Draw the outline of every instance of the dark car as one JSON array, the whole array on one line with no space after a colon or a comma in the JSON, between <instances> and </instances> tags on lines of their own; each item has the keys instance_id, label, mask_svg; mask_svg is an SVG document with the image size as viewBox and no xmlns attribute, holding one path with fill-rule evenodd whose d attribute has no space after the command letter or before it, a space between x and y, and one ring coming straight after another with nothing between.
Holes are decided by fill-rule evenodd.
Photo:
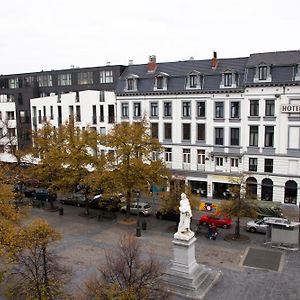
<instances>
[{"instance_id":1,"label":"dark car","mask_svg":"<svg viewBox=\"0 0 300 300\"><path fill-rule=\"evenodd\" d=\"M44 188L39 188L35 190L35 192L34 196L36 200L45 201L55 201L57 198L57 194L54 192L49 192L49 190Z\"/></svg>"},{"instance_id":2,"label":"dark car","mask_svg":"<svg viewBox=\"0 0 300 300\"><path fill-rule=\"evenodd\" d=\"M61 205L62 204L66 204L73 205L80 207L80 206L84 206L86 205L85 196L83 194L79 193L73 193L73 194L66 197L60 200Z\"/></svg>"},{"instance_id":3,"label":"dark car","mask_svg":"<svg viewBox=\"0 0 300 300\"><path fill-rule=\"evenodd\" d=\"M177 213L173 211L167 212L159 210L156 213L156 218L159 219L169 220L177 222L179 222L180 217L179 213Z\"/></svg>"},{"instance_id":4,"label":"dark car","mask_svg":"<svg viewBox=\"0 0 300 300\"><path fill-rule=\"evenodd\" d=\"M35 188L33 188L25 187L23 191L25 197L30 198L35 196L35 192L36 192Z\"/></svg>"},{"instance_id":5,"label":"dark car","mask_svg":"<svg viewBox=\"0 0 300 300\"><path fill-rule=\"evenodd\" d=\"M107 195L103 194L105 195L98 195L94 197L93 201L97 201L98 207L101 210L106 211L110 211L114 212L119 211L121 204L121 200L119 195Z\"/></svg>"}]
</instances>

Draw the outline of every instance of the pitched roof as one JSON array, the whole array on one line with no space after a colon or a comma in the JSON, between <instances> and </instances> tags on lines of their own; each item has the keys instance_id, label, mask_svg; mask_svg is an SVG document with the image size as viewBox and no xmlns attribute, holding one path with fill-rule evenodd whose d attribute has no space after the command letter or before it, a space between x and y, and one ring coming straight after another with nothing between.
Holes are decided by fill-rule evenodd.
<instances>
[{"instance_id":1,"label":"pitched roof","mask_svg":"<svg viewBox=\"0 0 300 300\"><path fill-rule=\"evenodd\" d=\"M273 52L259 53L251 54L246 65L246 67L254 67L262 63L269 65L281 66L294 65L300 64L300 50L296 50L292 51L283 51Z\"/></svg>"}]
</instances>

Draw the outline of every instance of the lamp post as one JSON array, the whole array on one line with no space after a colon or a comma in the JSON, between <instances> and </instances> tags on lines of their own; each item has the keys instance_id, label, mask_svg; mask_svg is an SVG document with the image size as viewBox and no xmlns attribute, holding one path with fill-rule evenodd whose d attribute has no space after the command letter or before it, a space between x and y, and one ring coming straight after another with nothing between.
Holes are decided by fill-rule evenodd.
<instances>
[{"instance_id":1,"label":"lamp post","mask_svg":"<svg viewBox=\"0 0 300 300\"><path fill-rule=\"evenodd\" d=\"M140 237L141 235L140 220L139 202L140 198L140 192L138 191L136 192L137 198L137 222L136 233L136 237Z\"/></svg>"}]
</instances>

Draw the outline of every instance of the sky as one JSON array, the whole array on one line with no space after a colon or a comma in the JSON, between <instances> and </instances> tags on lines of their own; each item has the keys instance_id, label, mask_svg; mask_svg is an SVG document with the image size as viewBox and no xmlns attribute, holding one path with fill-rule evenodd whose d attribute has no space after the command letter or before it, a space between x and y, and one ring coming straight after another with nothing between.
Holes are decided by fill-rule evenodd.
<instances>
[{"instance_id":1,"label":"sky","mask_svg":"<svg viewBox=\"0 0 300 300\"><path fill-rule=\"evenodd\" d=\"M136 64L148 63L149 55L156 55L157 62L162 62L196 59L210 59L216 50L219 58L244 57L253 53L288 50L298 50L300 46L299 32L300 24L300 0L150 0L80 0L10 0L1 2L0 21L0 74L10 74L68 68L72 65L82 67L104 66L108 61L112 65L127 65L130 59Z\"/></svg>"}]
</instances>

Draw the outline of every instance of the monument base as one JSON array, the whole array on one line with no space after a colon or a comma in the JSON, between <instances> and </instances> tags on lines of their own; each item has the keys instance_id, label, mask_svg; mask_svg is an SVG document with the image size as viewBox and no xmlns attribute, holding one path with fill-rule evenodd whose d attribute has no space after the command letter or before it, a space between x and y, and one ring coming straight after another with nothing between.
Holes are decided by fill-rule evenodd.
<instances>
[{"instance_id":1,"label":"monument base","mask_svg":"<svg viewBox=\"0 0 300 300\"><path fill-rule=\"evenodd\" d=\"M185 240L174 239L173 242L174 258L163 277L163 281L167 286L168 292L174 297L171 299L203 299L206 294L217 281L221 275L221 272L213 270L197 263L195 257L195 244L196 238L194 237L187 241Z\"/></svg>"}]
</instances>

